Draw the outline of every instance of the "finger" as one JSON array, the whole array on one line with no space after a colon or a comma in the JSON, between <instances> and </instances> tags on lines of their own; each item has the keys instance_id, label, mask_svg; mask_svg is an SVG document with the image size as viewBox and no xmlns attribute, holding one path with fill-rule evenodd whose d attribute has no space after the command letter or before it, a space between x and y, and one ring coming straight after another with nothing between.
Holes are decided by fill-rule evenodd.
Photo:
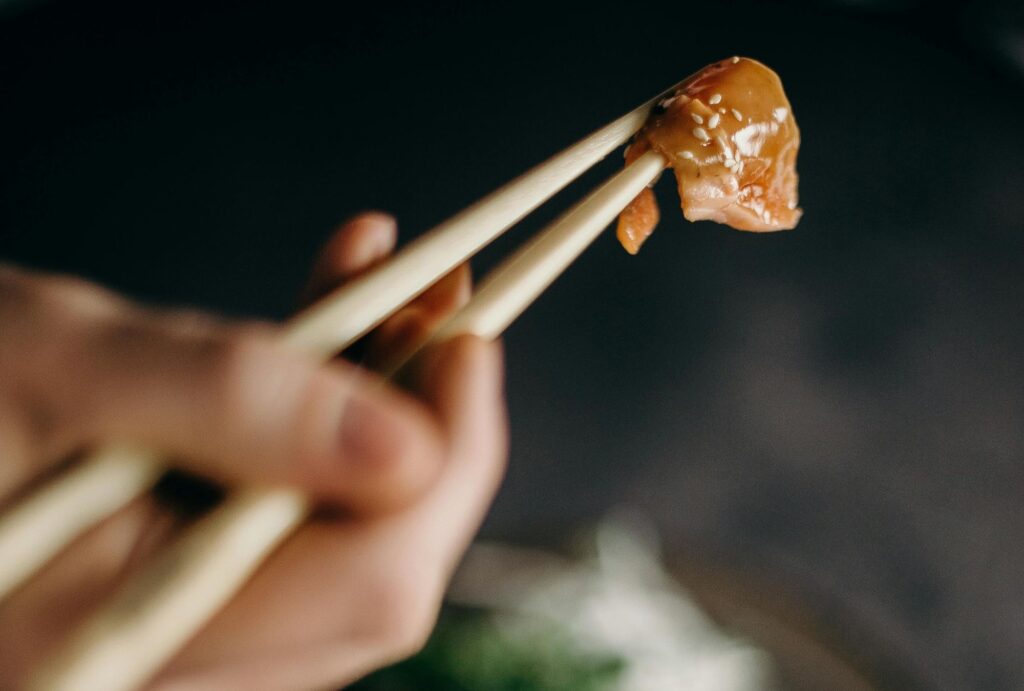
<instances>
[{"instance_id":1,"label":"finger","mask_svg":"<svg viewBox=\"0 0 1024 691\"><path fill-rule=\"evenodd\" d=\"M93 325L117 317L131 308L124 300L95 285L79 279L0 265L0 390L0 441L3 469L0 473L0 495L8 499L57 465L73 448L63 429L56 425L43 406L37 404L42 397L37 391L41 383L58 390L76 379L76 371L71 366L75 350L84 333Z\"/></svg>"},{"instance_id":2,"label":"finger","mask_svg":"<svg viewBox=\"0 0 1024 691\"><path fill-rule=\"evenodd\" d=\"M412 304L418 308L433 315L445 317L462 306L469 300L472 290L472 276L468 262L460 265L444 276L415 299Z\"/></svg>"},{"instance_id":3,"label":"finger","mask_svg":"<svg viewBox=\"0 0 1024 691\"><path fill-rule=\"evenodd\" d=\"M389 366L404 360L430 339L434 331L453 313L467 303L472 293L472 280L469 265L464 264L457 267L429 288L408 305L381 324L372 334L366 363L370 368L386 371Z\"/></svg>"},{"instance_id":4,"label":"finger","mask_svg":"<svg viewBox=\"0 0 1024 691\"><path fill-rule=\"evenodd\" d=\"M427 485L436 474L441 455L439 433L430 413L422 404L343 362L323 366L286 350L261 330L190 322L186 328L169 316L125 317L90 331L72 352L62 371L76 374L70 381L61 376L37 383L36 394L44 415L80 445L114 442L141 443L184 458L183 466L218 481L270 484L289 483L358 511L398 506Z\"/></svg>"},{"instance_id":5,"label":"finger","mask_svg":"<svg viewBox=\"0 0 1024 691\"><path fill-rule=\"evenodd\" d=\"M41 469L32 461L32 446L28 431L30 425L23 419L19 408L8 401L0 397L0 511L5 502L15 495L23 484Z\"/></svg>"},{"instance_id":6,"label":"finger","mask_svg":"<svg viewBox=\"0 0 1024 691\"><path fill-rule=\"evenodd\" d=\"M504 401L503 355L500 343L487 341L468 335L455 338L426 353L418 367L421 394L435 410L448 445L448 461L437 483L426 497L414 507L420 532L415 539L421 544L433 546L437 558L447 562L448 573L452 570L478 529L504 475L508 442L507 413Z\"/></svg>"},{"instance_id":7,"label":"finger","mask_svg":"<svg viewBox=\"0 0 1024 691\"><path fill-rule=\"evenodd\" d=\"M439 568L424 568L415 551L409 553L404 533L410 529L406 520L394 523L390 517L369 522L316 520L308 523L278 549L228 605L188 645L162 675L159 691L212 688L325 688L342 686L410 649L429 629L444 591ZM262 671L257 676L264 681L288 679L288 683L248 684L254 668ZM305 654L315 651L320 658L314 662Z\"/></svg>"},{"instance_id":8,"label":"finger","mask_svg":"<svg viewBox=\"0 0 1024 691\"><path fill-rule=\"evenodd\" d=\"M382 369L389 363L400 359L425 341L440 322L468 300L471 292L471 277L468 265L461 265L442 278L377 328L368 339L368 343L361 343L357 353L369 353L365 358L360 357L370 369ZM365 212L346 222L326 244L314 266L309 285L305 292L307 303L337 287L387 256L393 250L396 239L396 225L392 217L378 212Z\"/></svg>"},{"instance_id":9,"label":"finger","mask_svg":"<svg viewBox=\"0 0 1024 691\"><path fill-rule=\"evenodd\" d=\"M323 247L318 255L303 293L303 304L311 303L335 288L345 280L353 277L372 266L393 251L397 237L397 227L394 218L381 212L372 211L359 214L343 223Z\"/></svg>"},{"instance_id":10,"label":"finger","mask_svg":"<svg viewBox=\"0 0 1024 691\"><path fill-rule=\"evenodd\" d=\"M111 595L124 580L132 555L139 552L140 540L148 539L159 512L149 497L141 497L88 531L54 559L47 566L0 604L0 620L5 624L0 629L0 675L4 688L23 688L30 671L49 655L66 635L86 618L96 605ZM142 552L150 552L155 543L148 547L143 546Z\"/></svg>"},{"instance_id":11,"label":"finger","mask_svg":"<svg viewBox=\"0 0 1024 691\"><path fill-rule=\"evenodd\" d=\"M434 403L449 440L450 457L439 478L423 498L403 511L370 522L308 523L282 547L169 668L156 688L161 691L225 688L316 688L347 683L372 669L415 652L432 628L451 570L476 531L504 471L507 435L502 390L502 371L500 346L464 336L430 352L423 381L424 393Z\"/></svg>"}]
</instances>

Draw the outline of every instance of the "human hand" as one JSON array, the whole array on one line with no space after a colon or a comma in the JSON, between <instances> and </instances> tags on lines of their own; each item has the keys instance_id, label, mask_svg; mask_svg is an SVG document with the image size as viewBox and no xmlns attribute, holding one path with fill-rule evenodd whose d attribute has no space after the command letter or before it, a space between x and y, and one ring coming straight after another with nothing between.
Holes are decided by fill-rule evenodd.
<instances>
[{"instance_id":1,"label":"human hand","mask_svg":"<svg viewBox=\"0 0 1024 691\"><path fill-rule=\"evenodd\" d=\"M147 312L86 283L0 268L0 442L0 509L28 492L63 460L99 443L126 441L154 446L183 459L186 469L223 483L291 484L312 493L329 509L305 525L275 553L235 599L213 619L151 685L156 689L302 689L338 686L415 651L429 635L448 578L486 511L504 469L506 436L499 347L465 336L432 350L419 360L410 396L341 361L325 367L282 350L273 340L274 327L222 323L203 315ZM181 518L151 497L143 497L84 536L0 606L0 686L16 688L67 632L181 529ZM378 214L365 214L345 225L326 247L314 270L310 293L321 293L386 256L396 241L393 221ZM370 337L369 359L380 362L405 349L469 296L468 272L461 268L383 325Z\"/></svg>"}]
</instances>

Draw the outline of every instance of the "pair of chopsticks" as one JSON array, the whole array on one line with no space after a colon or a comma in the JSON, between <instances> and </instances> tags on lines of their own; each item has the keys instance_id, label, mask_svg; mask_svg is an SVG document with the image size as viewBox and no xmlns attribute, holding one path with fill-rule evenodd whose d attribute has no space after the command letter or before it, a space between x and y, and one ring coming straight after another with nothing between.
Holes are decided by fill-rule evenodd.
<instances>
[{"instance_id":1,"label":"pair of chopsticks","mask_svg":"<svg viewBox=\"0 0 1024 691\"><path fill-rule=\"evenodd\" d=\"M40 691L127 691L144 683L237 592L259 565L310 514L310 500L297 490L248 490L236 491L192 527L97 611L34 677L30 688ZM294 350L326 360L345 348L506 230L639 131L662 94L599 130L491 194L425 234L378 267L331 294L289 321L283 333L283 342ZM164 470L158 453L128 448L104 448L0 518L0 599L6 597L80 534L149 489ZM668 162L652 150L612 177L539 234L485 278L467 305L441 326L431 343L466 333L493 340L548 287L642 189L655 180Z\"/></svg>"}]
</instances>

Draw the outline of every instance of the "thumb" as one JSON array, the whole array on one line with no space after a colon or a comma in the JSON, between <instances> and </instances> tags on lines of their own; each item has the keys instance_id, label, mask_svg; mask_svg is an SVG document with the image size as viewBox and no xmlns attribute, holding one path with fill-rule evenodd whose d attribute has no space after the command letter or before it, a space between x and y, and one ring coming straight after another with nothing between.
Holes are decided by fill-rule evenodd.
<instances>
[{"instance_id":1,"label":"thumb","mask_svg":"<svg viewBox=\"0 0 1024 691\"><path fill-rule=\"evenodd\" d=\"M92 330L59 371L74 372L74 377L43 386L51 422L72 432L78 445L123 442L151 445L182 458L182 467L225 483L291 484L360 512L392 508L411 500L431 482L441 465L441 433L428 410L410 397L342 361L325 366L283 349L266 330L207 323L201 320L136 314Z\"/></svg>"}]
</instances>

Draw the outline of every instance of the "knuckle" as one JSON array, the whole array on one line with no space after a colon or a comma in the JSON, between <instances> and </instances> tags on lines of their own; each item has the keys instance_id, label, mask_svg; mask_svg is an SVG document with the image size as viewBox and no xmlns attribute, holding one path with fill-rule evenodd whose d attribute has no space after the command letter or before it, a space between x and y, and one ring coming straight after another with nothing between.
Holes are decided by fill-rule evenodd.
<instances>
[{"instance_id":1,"label":"knuckle","mask_svg":"<svg viewBox=\"0 0 1024 691\"><path fill-rule=\"evenodd\" d=\"M213 382L216 396L219 402L231 408L247 400L250 396L254 373L264 374L275 369L275 349L269 341L254 336L245 330L231 329L221 338L211 339L197 345L203 352L201 356L206 371L202 374Z\"/></svg>"},{"instance_id":2,"label":"knuckle","mask_svg":"<svg viewBox=\"0 0 1024 691\"><path fill-rule=\"evenodd\" d=\"M281 367L279 348L269 336L269 329L260 329L251 326L230 324L213 315L197 310L177 310L165 312L143 314L142 319L128 320L119 327L130 334L125 340L126 348L159 353L170 371L177 371L201 385L212 388L216 403L231 405L245 399L249 391L247 386L253 378Z\"/></svg>"},{"instance_id":3,"label":"knuckle","mask_svg":"<svg viewBox=\"0 0 1024 691\"><path fill-rule=\"evenodd\" d=\"M4 265L0 270L0 315L7 328L0 330L0 342L6 351L23 354L27 358L37 361L59 354L65 346L74 348L83 333L87 333L96 325L112 320L125 309L125 303L109 292L87 281L67 276L35 274Z\"/></svg>"},{"instance_id":4,"label":"knuckle","mask_svg":"<svg viewBox=\"0 0 1024 691\"><path fill-rule=\"evenodd\" d=\"M224 337L215 339L206 345L207 352L200 376L206 377L210 384L211 405L221 421L227 423L244 422L246 428L267 442L258 445L261 452L270 455L287 454L297 446L296 439L302 436L292 426L302 423L303 403L311 398L314 392L312 370L304 359L297 357L269 338L264 330L243 326L230 328Z\"/></svg>"},{"instance_id":5,"label":"knuckle","mask_svg":"<svg viewBox=\"0 0 1024 691\"><path fill-rule=\"evenodd\" d=\"M63 404L68 401L91 397L99 360L97 356L104 337L125 315L119 300L96 286L78 279L50 276L38 276L17 270L5 269L0 275L0 316L6 326L0 330L0 347L5 355L0 360L0 380L4 381L7 392L19 400L28 417L33 421L34 437L51 436L56 423L72 422L88 413L90 406L85 404L73 407Z\"/></svg>"},{"instance_id":6,"label":"knuckle","mask_svg":"<svg viewBox=\"0 0 1024 691\"><path fill-rule=\"evenodd\" d=\"M214 354L217 360L216 364L228 371L239 371L244 372L267 365L281 356L280 348L264 333L257 329L244 326L232 326L227 328L216 338Z\"/></svg>"},{"instance_id":7,"label":"knuckle","mask_svg":"<svg viewBox=\"0 0 1024 691\"><path fill-rule=\"evenodd\" d=\"M52 275L39 279L34 291L36 299L43 308L48 310L54 318L74 324L85 323L112 318L126 308L127 303L109 291L95 284L75 277L60 275Z\"/></svg>"},{"instance_id":8,"label":"knuckle","mask_svg":"<svg viewBox=\"0 0 1024 691\"><path fill-rule=\"evenodd\" d=\"M195 339L200 341L227 328L224 322L214 315L195 309L175 309L157 313L152 315L155 320L159 321L161 329L181 339Z\"/></svg>"},{"instance_id":9,"label":"knuckle","mask_svg":"<svg viewBox=\"0 0 1024 691\"><path fill-rule=\"evenodd\" d=\"M139 326L132 320L122 316L84 320L63 320L38 344L37 361L40 367L34 374L35 384L50 393L40 396L48 402L39 406L39 419L50 421L51 433L58 427L74 431L88 426L88 421L101 413L109 402L107 386L114 376L113 365L130 369L132 345L140 339ZM69 377L65 373L76 373ZM60 395L53 395L59 389Z\"/></svg>"}]
</instances>

